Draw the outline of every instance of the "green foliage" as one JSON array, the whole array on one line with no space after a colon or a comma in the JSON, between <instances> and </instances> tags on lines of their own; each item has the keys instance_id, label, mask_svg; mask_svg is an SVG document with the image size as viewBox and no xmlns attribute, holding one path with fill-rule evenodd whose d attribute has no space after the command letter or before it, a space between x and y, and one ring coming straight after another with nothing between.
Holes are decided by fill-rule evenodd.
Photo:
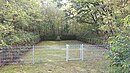
<instances>
[{"instance_id":1,"label":"green foliage","mask_svg":"<svg viewBox=\"0 0 130 73\"><path fill-rule=\"evenodd\" d=\"M129 36L123 33L121 33L119 34L114 37L113 38L111 42L110 40L111 45L110 56L111 62L112 72L117 73L123 73L121 72L126 73L130 72L129 71L130 65L130 40Z\"/></svg>"},{"instance_id":2,"label":"green foliage","mask_svg":"<svg viewBox=\"0 0 130 73\"><path fill-rule=\"evenodd\" d=\"M9 46L10 44L10 46L13 45L18 45L18 43L17 42L22 40L24 39L25 41L21 42L26 44L28 43L24 42L28 40L29 39L23 37L28 37L30 39L32 38L27 36L30 36L27 34L33 31L33 33L36 33L34 34L29 35L31 36L40 35L34 31L36 31L37 27L37 22L39 22L38 18L39 19L43 18L42 17L39 5L33 1L28 1L24 0L18 1L12 0L14 1L3 1L3 4L1 4L0 18L1 22L0 27L1 33L0 33L2 40L0 40L4 43L6 43L1 45L5 46L5 44ZM31 26L33 27L28 27ZM35 26L32 26L33 25Z\"/></svg>"},{"instance_id":3,"label":"green foliage","mask_svg":"<svg viewBox=\"0 0 130 73\"><path fill-rule=\"evenodd\" d=\"M80 0L76 1L71 1L69 6L68 7L65 11L66 14L68 14L64 17L66 17L66 20L67 24L72 24L70 25L74 26L78 26L77 27L73 27L71 28L71 26L69 25L69 28L75 30L76 35L81 38L78 39L86 40L87 43L88 40L86 39L91 39L91 43L99 44L103 43L104 41L104 40L108 39L109 35L109 34L113 34L113 30L117 29L112 27L115 25L113 24L112 23L113 19L112 15L112 11L111 7L107 6L102 0ZM95 39L93 36L99 37L101 39ZM100 43L98 41L96 40L100 40ZM70 29L69 31L71 31ZM98 42L95 42L96 41Z\"/></svg>"},{"instance_id":4,"label":"green foliage","mask_svg":"<svg viewBox=\"0 0 130 73\"><path fill-rule=\"evenodd\" d=\"M18 1L14 0L8 1L2 0L0 4L1 4L0 11L0 55L6 56L4 57L9 57L8 55L12 52L11 51L12 49L8 47L11 46L29 46L33 45L38 42L40 41L40 36L38 32L35 30L39 29L37 25L38 22L42 23L42 22L38 20L42 19L42 14L39 13L41 13L40 6L40 5L35 2L34 1L34 0L29 1L23 0ZM13 56L10 56L10 59L8 58L8 61L11 61L16 58L12 55ZM19 50L20 51L16 52L15 53L19 55L21 51ZM18 48L14 48L15 51ZM7 50L10 49L9 51L10 51L9 53Z\"/></svg>"},{"instance_id":5,"label":"green foliage","mask_svg":"<svg viewBox=\"0 0 130 73\"><path fill-rule=\"evenodd\" d=\"M119 2L116 3L117 5L111 5L111 7L114 7L113 13L114 15L112 16L116 18L114 22L113 21L114 25L114 26L112 27L117 29L113 31L115 31L115 34L110 37L109 38L109 44L111 44L110 50L110 54L109 56L111 57L109 57L111 61L111 69L112 73L129 73L130 69L129 71L130 67L130 33L129 35L130 29L129 30L130 26L130 13L129 15L130 10L128 9L129 7L129 2L125 4L125 6L121 4L119 4ZM123 8L119 7L119 6L123 6ZM118 7L116 6L118 5ZM121 11L123 12L120 12Z\"/></svg>"}]
</instances>

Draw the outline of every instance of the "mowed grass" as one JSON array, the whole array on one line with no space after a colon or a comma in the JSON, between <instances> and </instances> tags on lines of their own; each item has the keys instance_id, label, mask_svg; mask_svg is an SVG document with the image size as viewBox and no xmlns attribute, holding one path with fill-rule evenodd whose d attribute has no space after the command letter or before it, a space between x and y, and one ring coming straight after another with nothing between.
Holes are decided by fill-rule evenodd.
<instances>
[{"instance_id":1,"label":"mowed grass","mask_svg":"<svg viewBox=\"0 0 130 73\"><path fill-rule=\"evenodd\" d=\"M31 50L25 55L21 58L25 61L23 62L27 62L27 64L10 65L0 68L0 73L109 73L109 61L105 59L105 55L107 54L106 50L102 48L98 49L95 47L88 47L90 46L84 47L84 59L82 62L81 60L73 61L75 60L67 62L65 61L66 57L66 50L65 45L68 44L74 45L69 47L69 58L80 58L79 45L83 43L82 42L73 40L69 41L44 41L34 46L45 46L43 47L35 47L35 57L34 55L35 60L35 64L32 64L32 50ZM76 45L75 47L72 46Z\"/></svg>"}]
</instances>

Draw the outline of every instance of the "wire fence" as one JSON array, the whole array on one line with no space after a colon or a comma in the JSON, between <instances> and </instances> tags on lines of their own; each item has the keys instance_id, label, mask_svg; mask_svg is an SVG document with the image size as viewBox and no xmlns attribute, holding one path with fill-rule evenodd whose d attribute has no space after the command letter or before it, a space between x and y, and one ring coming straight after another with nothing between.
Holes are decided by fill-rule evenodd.
<instances>
[{"instance_id":1,"label":"wire fence","mask_svg":"<svg viewBox=\"0 0 130 73\"><path fill-rule=\"evenodd\" d=\"M2 47L2 49L0 51L0 66L8 64L33 64L47 62L64 61L68 62L70 60L85 60L98 59L102 59L106 56L104 55L109 51L103 47L105 46L103 45L94 45L78 44L69 44L64 45L53 45L49 46L51 45L41 46L24 46L8 47Z\"/></svg>"}]
</instances>

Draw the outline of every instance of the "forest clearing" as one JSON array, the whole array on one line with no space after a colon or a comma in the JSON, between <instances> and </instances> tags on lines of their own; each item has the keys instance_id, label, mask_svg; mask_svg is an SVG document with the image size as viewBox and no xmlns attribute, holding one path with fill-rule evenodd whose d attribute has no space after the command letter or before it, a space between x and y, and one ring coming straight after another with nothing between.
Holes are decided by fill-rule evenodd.
<instances>
[{"instance_id":1,"label":"forest clearing","mask_svg":"<svg viewBox=\"0 0 130 73\"><path fill-rule=\"evenodd\" d=\"M0 73L130 73L130 0L0 0Z\"/></svg>"}]
</instances>

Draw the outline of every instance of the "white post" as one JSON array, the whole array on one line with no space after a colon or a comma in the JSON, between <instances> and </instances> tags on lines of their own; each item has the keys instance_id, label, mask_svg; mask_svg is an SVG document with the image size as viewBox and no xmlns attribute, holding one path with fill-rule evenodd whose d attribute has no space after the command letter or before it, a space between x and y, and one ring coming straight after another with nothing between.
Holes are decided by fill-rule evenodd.
<instances>
[{"instance_id":1,"label":"white post","mask_svg":"<svg viewBox=\"0 0 130 73\"><path fill-rule=\"evenodd\" d=\"M85 59L84 58L83 48L83 44L81 44L81 60Z\"/></svg>"},{"instance_id":2,"label":"white post","mask_svg":"<svg viewBox=\"0 0 130 73\"><path fill-rule=\"evenodd\" d=\"M82 45L80 43L80 59L82 59Z\"/></svg>"},{"instance_id":3,"label":"white post","mask_svg":"<svg viewBox=\"0 0 130 73\"><path fill-rule=\"evenodd\" d=\"M69 46L70 45L66 44L66 60L68 63L69 57L69 48L68 50Z\"/></svg>"},{"instance_id":4,"label":"white post","mask_svg":"<svg viewBox=\"0 0 130 73\"><path fill-rule=\"evenodd\" d=\"M35 62L34 58L35 59L34 57L35 53L34 54L35 48L33 44L32 51L33 49L32 54L32 61L33 65Z\"/></svg>"}]
</instances>

